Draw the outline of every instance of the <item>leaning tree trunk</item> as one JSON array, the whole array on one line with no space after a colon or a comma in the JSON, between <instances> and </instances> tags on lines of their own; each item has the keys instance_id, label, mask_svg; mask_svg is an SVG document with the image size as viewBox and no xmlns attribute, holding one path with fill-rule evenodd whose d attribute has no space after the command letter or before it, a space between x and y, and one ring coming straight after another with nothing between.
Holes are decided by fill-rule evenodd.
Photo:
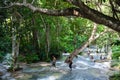
<instances>
[{"instance_id":1,"label":"leaning tree trunk","mask_svg":"<svg viewBox=\"0 0 120 80\"><path fill-rule=\"evenodd\" d=\"M72 60L78 53L79 53L85 49L94 39L95 33L96 33L97 25L98 24L94 24L93 30L89 39L86 43L85 41L85 45L84 43L82 47L80 47L72 52L70 56ZM68 62L68 58L64 61L67 62Z\"/></svg>"},{"instance_id":2,"label":"leaning tree trunk","mask_svg":"<svg viewBox=\"0 0 120 80\"><path fill-rule=\"evenodd\" d=\"M71 60L78 54L84 50L89 44L98 38L99 38L99 36L104 34L104 33L108 31L106 29L105 31L100 33L99 35L95 36L96 31L97 27L97 24L95 22L94 25L90 38L87 40L89 41L87 41L80 47L74 50L69 56L70 58L71 56ZM67 64L68 62L68 56L65 61Z\"/></svg>"}]
</instances>

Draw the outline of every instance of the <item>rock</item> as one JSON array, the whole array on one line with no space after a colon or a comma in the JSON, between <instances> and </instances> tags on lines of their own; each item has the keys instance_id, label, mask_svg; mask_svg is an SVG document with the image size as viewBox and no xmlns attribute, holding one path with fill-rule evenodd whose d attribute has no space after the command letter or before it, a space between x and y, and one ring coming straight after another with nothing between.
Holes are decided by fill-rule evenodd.
<instances>
[{"instance_id":1,"label":"rock","mask_svg":"<svg viewBox=\"0 0 120 80\"><path fill-rule=\"evenodd\" d=\"M0 64L0 80L15 80L15 79L11 77L11 73L7 72L7 68L2 64Z\"/></svg>"},{"instance_id":2,"label":"rock","mask_svg":"<svg viewBox=\"0 0 120 80\"><path fill-rule=\"evenodd\" d=\"M4 75L2 74L4 73L0 72L0 76Z\"/></svg>"},{"instance_id":3,"label":"rock","mask_svg":"<svg viewBox=\"0 0 120 80\"><path fill-rule=\"evenodd\" d=\"M11 74L7 72L8 73L4 74L1 78L4 80L8 78L6 77L9 77Z\"/></svg>"},{"instance_id":4,"label":"rock","mask_svg":"<svg viewBox=\"0 0 120 80\"><path fill-rule=\"evenodd\" d=\"M0 65L0 75L4 75L7 71L7 70L1 63Z\"/></svg>"}]
</instances>

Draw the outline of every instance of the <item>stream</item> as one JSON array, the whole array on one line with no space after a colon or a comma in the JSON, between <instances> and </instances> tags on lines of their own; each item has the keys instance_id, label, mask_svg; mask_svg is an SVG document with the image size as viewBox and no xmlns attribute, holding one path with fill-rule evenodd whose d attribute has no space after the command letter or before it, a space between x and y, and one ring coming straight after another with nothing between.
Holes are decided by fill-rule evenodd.
<instances>
[{"instance_id":1,"label":"stream","mask_svg":"<svg viewBox=\"0 0 120 80\"><path fill-rule=\"evenodd\" d=\"M108 73L110 66L110 61L102 62L93 62L93 61L89 59L90 58L86 56L82 56L78 55L78 58L74 58L73 63L73 68L71 72L68 66L68 64L64 63L64 59L68 56L66 55L65 54L62 60L58 60L56 64L57 67L56 68L54 67L49 66L51 65L45 66L41 66L39 65L35 66L34 64L30 66L30 65L23 68L23 71L18 74L20 75L14 75L15 79L18 80L109 80L109 77L107 73Z\"/></svg>"}]
</instances>

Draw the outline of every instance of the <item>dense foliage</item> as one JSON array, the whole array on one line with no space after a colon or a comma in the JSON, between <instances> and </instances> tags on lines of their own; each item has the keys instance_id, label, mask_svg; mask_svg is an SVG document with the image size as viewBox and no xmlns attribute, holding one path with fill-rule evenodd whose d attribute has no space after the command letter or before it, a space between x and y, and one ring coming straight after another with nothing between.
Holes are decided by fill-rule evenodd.
<instances>
[{"instance_id":1,"label":"dense foliage","mask_svg":"<svg viewBox=\"0 0 120 80\"><path fill-rule=\"evenodd\" d=\"M120 73L118 74L117 74L113 76L110 77L110 80L119 80L120 78Z\"/></svg>"},{"instance_id":2,"label":"dense foliage","mask_svg":"<svg viewBox=\"0 0 120 80\"><path fill-rule=\"evenodd\" d=\"M81 46L82 46L83 43L89 39L93 26L93 22L89 21L89 20L77 17L73 16L75 17L70 16L64 17L63 16L59 17L44 15L45 14L34 13L29 9L25 7L20 7L16 6L8 9L5 8L4 10L0 8L0 34L0 60L5 54L13 52L12 51L12 35L14 34L16 37L16 42L18 42L20 43L19 50L19 60L25 62L29 63L39 61L50 61L52 55L56 55L57 59L58 58L60 57L62 52L71 52L75 49ZM36 6L51 9L63 9L67 7L74 7L74 5L68 3L62 0L47 0L49 1L43 0L28 0L26 1ZM99 8L102 4L106 3L108 5L108 0L100 0L91 2L90 0L85 0L84 3L90 7L94 9L98 9L99 12L102 8L102 13L104 13L111 16L114 14L110 13L112 12L111 8L108 8L108 6L106 6ZM101 47L109 43L109 44L112 43L112 39L110 38L116 38L118 34L117 32L114 34L110 32L106 33L97 40L92 43L92 44L96 44L100 46ZM98 25L96 35L102 32L106 29L109 29L102 25ZM2 7L9 5L10 1L10 0L1 0L0 3ZM23 2L20 0L11 0L12 3L13 2ZM117 15L113 15L115 16L116 20L119 16L118 12ZM119 1L117 0L115 0L117 4L115 5L118 6ZM30 2L35 1L32 3ZM118 9L117 7L114 8ZM99 4L98 6L96 5ZM15 30L14 32L12 31Z\"/></svg>"},{"instance_id":3,"label":"dense foliage","mask_svg":"<svg viewBox=\"0 0 120 80\"><path fill-rule=\"evenodd\" d=\"M120 46L114 46L113 49L113 53L112 58L115 59L120 60Z\"/></svg>"}]
</instances>

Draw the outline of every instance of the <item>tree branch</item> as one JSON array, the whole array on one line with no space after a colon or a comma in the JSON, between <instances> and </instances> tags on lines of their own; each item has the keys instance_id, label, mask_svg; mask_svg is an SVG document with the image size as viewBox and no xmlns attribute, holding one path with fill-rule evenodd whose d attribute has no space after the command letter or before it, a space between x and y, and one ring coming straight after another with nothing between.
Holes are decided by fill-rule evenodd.
<instances>
[{"instance_id":1,"label":"tree branch","mask_svg":"<svg viewBox=\"0 0 120 80\"><path fill-rule=\"evenodd\" d=\"M97 24L94 23L94 25L91 35L88 40L89 41L86 41L83 45L76 49L70 54L71 60L78 54L84 50L90 43L97 39L101 36L107 32L112 31L110 30L106 30L106 29L98 35L96 37L95 35L97 28ZM68 62L68 56L65 61L67 64Z\"/></svg>"},{"instance_id":2,"label":"tree branch","mask_svg":"<svg viewBox=\"0 0 120 80\"><path fill-rule=\"evenodd\" d=\"M81 0L78 0L79 2L77 6L79 6L79 8L83 10L80 10L85 12L83 12L84 14L84 18L90 19L91 20L99 24L105 24L103 25L107 26L112 29L116 31L120 32L120 20L114 18L103 14L100 12L90 8L84 4Z\"/></svg>"},{"instance_id":3,"label":"tree branch","mask_svg":"<svg viewBox=\"0 0 120 80\"><path fill-rule=\"evenodd\" d=\"M20 6L20 7L23 6L28 8L31 9L33 12L39 12L39 13L43 13L43 14L51 15L51 16L79 16L79 14L75 14L80 11L78 8L72 7L71 8L67 8L62 10L50 10L50 9L40 8L40 7L39 8L38 7L36 7L29 3L27 3L25 4L25 3L11 3L11 6L10 7L12 7L12 6ZM76 13L75 12L76 12Z\"/></svg>"},{"instance_id":4,"label":"tree branch","mask_svg":"<svg viewBox=\"0 0 120 80\"><path fill-rule=\"evenodd\" d=\"M40 8L33 6L33 5L29 3L24 3L26 2L22 3L16 3L18 2L14 3L10 3L12 4L8 7L21 6L19 7L23 6L28 8L34 12L36 12L49 15L54 16L74 16L86 18L93 21L94 22L100 24L102 24L109 27L110 28L118 32L120 32L120 20L114 18L103 14L96 10L90 8L86 5L80 0L66 0L69 2L76 6L77 7L72 7L64 9L56 10L55 9L53 10L43 8L39 7Z\"/></svg>"},{"instance_id":5,"label":"tree branch","mask_svg":"<svg viewBox=\"0 0 120 80\"><path fill-rule=\"evenodd\" d=\"M33 4L35 0L32 0L31 4Z\"/></svg>"},{"instance_id":6,"label":"tree branch","mask_svg":"<svg viewBox=\"0 0 120 80\"><path fill-rule=\"evenodd\" d=\"M111 6L113 14L114 19L116 17L119 21L119 18L117 14L114 6L111 0L109 0L109 2Z\"/></svg>"}]
</instances>

